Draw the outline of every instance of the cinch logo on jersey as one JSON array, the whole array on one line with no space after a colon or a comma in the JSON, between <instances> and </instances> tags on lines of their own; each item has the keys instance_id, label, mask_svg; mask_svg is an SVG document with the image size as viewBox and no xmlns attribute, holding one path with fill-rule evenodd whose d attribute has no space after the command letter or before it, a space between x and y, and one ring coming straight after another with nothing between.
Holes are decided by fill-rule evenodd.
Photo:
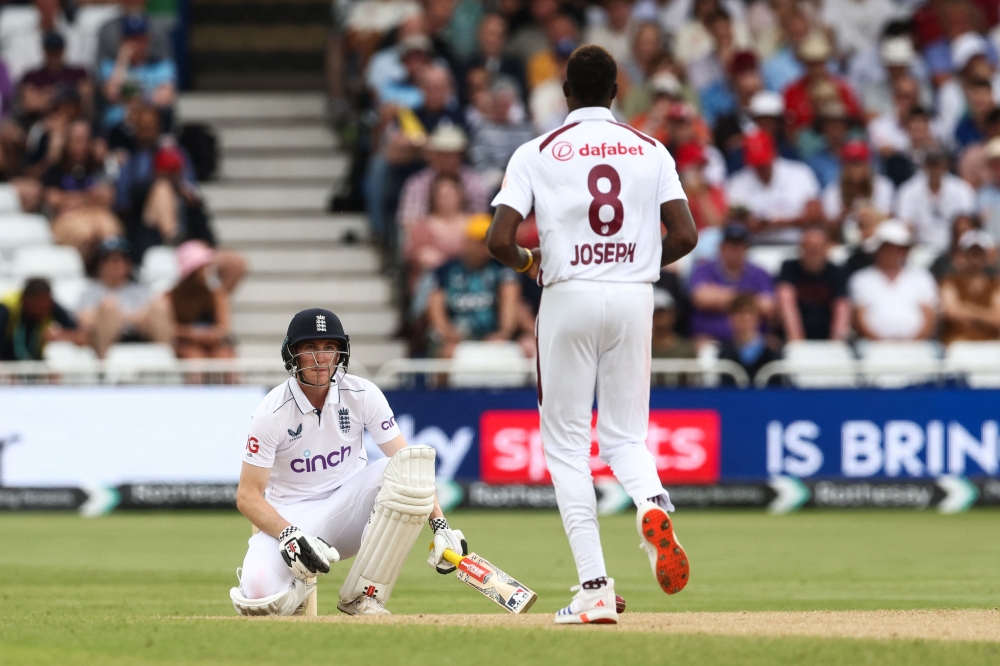
<instances>
[{"instance_id":1,"label":"cinch logo on jersey","mask_svg":"<svg viewBox=\"0 0 1000 666\"><path fill-rule=\"evenodd\" d=\"M605 264L626 262L633 263L636 243L598 243L594 244L574 245L574 258L569 264L573 266L580 264L587 265L592 264Z\"/></svg>"},{"instance_id":2,"label":"cinch logo on jersey","mask_svg":"<svg viewBox=\"0 0 1000 666\"><path fill-rule=\"evenodd\" d=\"M316 472L321 463L323 470L335 467L345 460L351 453L351 446L344 446L338 451L333 451L326 456L320 455L309 457L307 452L304 454L306 457L291 460L290 466L293 472L297 473Z\"/></svg>"}]
</instances>

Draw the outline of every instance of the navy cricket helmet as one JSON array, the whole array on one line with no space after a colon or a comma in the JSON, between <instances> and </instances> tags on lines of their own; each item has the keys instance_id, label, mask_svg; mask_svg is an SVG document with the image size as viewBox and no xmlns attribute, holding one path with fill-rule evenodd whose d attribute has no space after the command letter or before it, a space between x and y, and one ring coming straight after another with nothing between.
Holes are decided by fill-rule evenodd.
<instances>
[{"instance_id":1,"label":"navy cricket helmet","mask_svg":"<svg viewBox=\"0 0 1000 666\"><path fill-rule=\"evenodd\" d=\"M331 340L339 342L340 346L338 365L346 371L349 363L350 351L349 336L345 333L340 319L331 311L319 308L312 308L301 311L294 316L289 324L286 335L281 346L281 354L287 371L294 376L297 371L295 359L299 354L295 354L292 350L296 344L306 340Z\"/></svg>"}]
</instances>

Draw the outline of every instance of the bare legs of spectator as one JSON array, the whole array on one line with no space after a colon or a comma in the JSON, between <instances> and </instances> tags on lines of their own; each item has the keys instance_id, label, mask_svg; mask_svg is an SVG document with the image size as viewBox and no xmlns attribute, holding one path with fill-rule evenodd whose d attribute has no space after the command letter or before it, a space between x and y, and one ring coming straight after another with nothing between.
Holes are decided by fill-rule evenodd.
<instances>
[{"instance_id":1,"label":"bare legs of spectator","mask_svg":"<svg viewBox=\"0 0 1000 666\"><path fill-rule=\"evenodd\" d=\"M248 270L246 258L238 251L226 249L218 249L216 256L217 273L223 288L231 296L235 289L245 276Z\"/></svg>"},{"instance_id":2,"label":"bare legs of spectator","mask_svg":"<svg viewBox=\"0 0 1000 666\"><path fill-rule=\"evenodd\" d=\"M12 178L10 183L17 191L20 201L22 210L28 212L35 212L39 210L42 200L43 189L41 183L35 179L27 178Z\"/></svg>"},{"instance_id":3,"label":"bare legs of spectator","mask_svg":"<svg viewBox=\"0 0 1000 666\"><path fill-rule=\"evenodd\" d=\"M107 209L95 206L89 206L70 210L61 214L52 222L51 229L53 238L57 244L75 247L81 254L85 261L89 260L102 241L107 238L122 235L123 231L120 221Z\"/></svg>"},{"instance_id":4,"label":"bare legs of spectator","mask_svg":"<svg viewBox=\"0 0 1000 666\"><path fill-rule=\"evenodd\" d=\"M126 327L132 325L141 336L155 342L170 344L174 337L172 312L166 298L158 297L144 311L130 317L124 314L113 299L107 299L100 304L92 331L90 333L91 342L99 358L104 358L110 346L120 340Z\"/></svg>"},{"instance_id":5,"label":"bare legs of spectator","mask_svg":"<svg viewBox=\"0 0 1000 666\"><path fill-rule=\"evenodd\" d=\"M175 345L177 357L181 359L222 359L235 358L236 354L228 339L212 341L178 340ZM195 373L187 373L185 380L187 384L198 384L213 383L210 373ZM230 384L238 383L238 377L232 373L224 373L221 383Z\"/></svg>"},{"instance_id":6,"label":"bare legs of spectator","mask_svg":"<svg viewBox=\"0 0 1000 666\"><path fill-rule=\"evenodd\" d=\"M179 226L178 217L178 197L171 182L164 178L156 179L150 189L143 212L143 221L146 225L159 231L161 237L167 244L177 236Z\"/></svg>"}]
</instances>

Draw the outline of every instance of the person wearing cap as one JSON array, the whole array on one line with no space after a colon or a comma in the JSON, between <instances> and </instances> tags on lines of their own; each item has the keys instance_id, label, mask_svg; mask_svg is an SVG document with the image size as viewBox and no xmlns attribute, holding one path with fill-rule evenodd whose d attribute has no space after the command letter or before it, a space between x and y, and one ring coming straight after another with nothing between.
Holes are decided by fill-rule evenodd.
<instances>
[{"instance_id":1,"label":"person wearing cap","mask_svg":"<svg viewBox=\"0 0 1000 666\"><path fill-rule=\"evenodd\" d=\"M692 217L699 232L706 229L721 227L725 221L728 208L724 188L707 180L705 173L708 161L704 147L695 142L689 142L674 152L676 167L684 191L687 196Z\"/></svg>"},{"instance_id":2,"label":"person wearing cap","mask_svg":"<svg viewBox=\"0 0 1000 666\"><path fill-rule=\"evenodd\" d=\"M848 78L853 88L858 92L867 115L874 116L893 112L894 108L892 93L893 87L900 79L913 77L919 84L919 98L915 102L930 103L933 98L929 84L927 70L915 47L909 32L911 25L902 21L894 21L887 25L882 39L858 55L850 62Z\"/></svg>"},{"instance_id":3,"label":"person wearing cap","mask_svg":"<svg viewBox=\"0 0 1000 666\"><path fill-rule=\"evenodd\" d=\"M841 169L842 151L856 134L852 130L853 123L847 115L845 107L838 100L832 100L818 107L814 126L798 134L798 142L803 159L816 175L821 187L825 187L839 179Z\"/></svg>"},{"instance_id":4,"label":"person wearing cap","mask_svg":"<svg viewBox=\"0 0 1000 666\"><path fill-rule=\"evenodd\" d=\"M854 309L854 328L859 337L874 340L922 340L931 338L935 332L938 301L938 289L933 277L926 269L907 265L907 257L914 238L905 223L895 218L881 222L869 243L874 250L874 265L855 272L848 281L848 290Z\"/></svg>"},{"instance_id":5,"label":"person wearing cap","mask_svg":"<svg viewBox=\"0 0 1000 666\"><path fill-rule=\"evenodd\" d=\"M692 304L691 333L698 340L730 341L732 334L728 314L732 302L739 294L750 293L755 295L761 312L765 319L770 319L774 311L774 292L771 278L764 269L747 262L747 252L751 235L744 225L732 222L724 228L717 260L700 264L692 270L689 280L689 289Z\"/></svg>"},{"instance_id":6,"label":"person wearing cap","mask_svg":"<svg viewBox=\"0 0 1000 666\"><path fill-rule=\"evenodd\" d=\"M481 175L463 162L468 140L462 130L453 126L443 126L431 133L426 146L427 166L408 178L402 189L397 217L399 228L404 231L425 218L428 212L432 185L435 179L440 176L456 177L460 182L465 194L467 212L486 212L488 208L488 189Z\"/></svg>"},{"instance_id":7,"label":"person wearing cap","mask_svg":"<svg viewBox=\"0 0 1000 666\"><path fill-rule=\"evenodd\" d=\"M846 278L842 269L828 260L830 245L828 233L823 226L814 226L804 230L799 246L799 257L785 261L782 265L777 280L776 291L779 316L786 341L817 340L845 340L851 329L851 305L847 297Z\"/></svg>"},{"instance_id":8,"label":"person wearing cap","mask_svg":"<svg viewBox=\"0 0 1000 666\"><path fill-rule=\"evenodd\" d=\"M202 241L189 240L176 247L176 256L178 268L178 282L166 295L174 325L174 347L178 358L231 358L235 356L231 331L231 309L229 297L218 276L215 250Z\"/></svg>"},{"instance_id":9,"label":"person wearing cap","mask_svg":"<svg viewBox=\"0 0 1000 666\"><path fill-rule=\"evenodd\" d=\"M117 4L121 7L122 15L109 20L100 27L97 37L97 62L116 59L123 37L123 27L127 17L140 16L147 20L149 36L149 51L151 58L157 60L173 58L171 34L176 20L173 16L151 15L146 13L147 0L118 0Z\"/></svg>"},{"instance_id":10,"label":"person wearing cap","mask_svg":"<svg viewBox=\"0 0 1000 666\"><path fill-rule=\"evenodd\" d=\"M856 207L864 203L869 203L886 216L892 212L895 189L892 182L884 176L873 171L871 164L871 151L863 140L855 139L848 142L841 151L842 166L839 178L830 183L824 188L821 199L825 218L834 236L839 237L845 222L855 224Z\"/></svg>"},{"instance_id":11,"label":"person wearing cap","mask_svg":"<svg viewBox=\"0 0 1000 666\"><path fill-rule=\"evenodd\" d=\"M727 132L719 125L733 125L739 131L747 120L748 108L754 95L763 89L763 81L760 74L757 56L751 51L738 51L732 55L726 64L725 74L699 90L699 104L705 121L719 132ZM716 144L723 145L718 139Z\"/></svg>"},{"instance_id":12,"label":"person wearing cap","mask_svg":"<svg viewBox=\"0 0 1000 666\"><path fill-rule=\"evenodd\" d=\"M824 34L819 32L811 32L798 47L797 54L805 69L805 75L784 89L784 95L787 119L793 129L800 130L810 126L816 118L817 102L817 89L830 88L834 97L843 105L849 119L862 119L862 109L855 93L851 88L847 81L831 73L828 68L828 62L833 54L832 47Z\"/></svg>"},{"instance_id":13,"label":"person wearing cap","mask_svg":"<svg viewBox=\"0 0 1000 666\"><path fill-rule=\"evenodd\" d=\"M127 15L122 18L121 32L122 38L119 50L114 60L106 59L99 64L99 79L101 83L101 91L107 103L103 121L104 127L109 129L122 122L126 114L125 103L133 97L140 97L160 110L169 124L177 94L177 72L175 63L169 58L154 59L149 52L150 41L148 20L143 15Z\"/></svg>"},{"instance_id":14,"label":"person wearing cap","mask_svg":"<svg viewBox=\"0 0 1000 666\"><path fill-rule=\"evenodd\" d=\"M167 301L153 294L149 287L134 280L132 272L133 267L127 241L121 237L109 237L100 245L97 255L96 279L90 280L80 299L77 312L80 324L99 358L104 358L109 347L120 342L159 342L169 344L173 342L173 322Z\"/></svg>"},{"instance_id":15,"label":"person wearing cap","mask_svg":"<svg viewBox=\"0 0 1000 666\"><path fill-rule=\"evenodd\" d=\"M92 53L88 53L87 38L79 24L68 19L60 0L35 0L17 4L33 6L34 11L20 14L20 18L11 20L0 40L0 61L5 63L11 81L18 83L28 71L43 66L45 59L43 40L47 34L58 33L65 39L65 60L75 66L90 68L93 64ZM6 98L10 89L8 88L2 92Z\"/></svg>"},{"instance_id":16,"label":"person wearing cap","mask_svg":"<svg viewBox=\"0 0 1000 666\"><path fill-rule=\"evenodd\" d=\"M27 122L31 122L45 114L52 108L57 91L67 88L75 89L81 97L85 109L92 109L93 97L93 87L84 68L68 65L65 61L65 39L57 32L50 32L43 37L43 47L45 60L42 66L28 71L21 80L18 92L22 114ZM0 72L0 95L7 96L2 84L2 72Z\"/></svg>"},{"instance_id":17,"label":"person wearing cap","mask_svg":"<svg viewBox=\"0 0 1000 666\"><path fill-rule=\"evenodd\" d=\"M996 243L988 233L980 229L969 229L962 234L957 245L962 257L957 270L943 279L940 292L943 319L942 342L947 345L955 341L974 341L997 340L1000 336L1000 281L996 269Z\"/></svg>"},{"instance_id":18,"label":"person wearing cap","mask_svg":"<svg viewBox=\"0 0 1000 666\"><path fill-rule=\"evenodd\" d=\"M938 253L947 251L952 219L958 215L975 213L976 207L976 195L972 187L965 181L949 172L949 154L939 147L925 154L922 169L899 188L896 205L896 215L913 229L918 243L928 246Z\"/></svg>"},{"instance_id":19,"label":"person wearing cap","mask_svg":"<svg viewBox=\"0 0 1000 666\"><path fill-rule=\"evenodd\" d=\"M797 244L801 234L801 228L822 221L822 209L818 200L820 189L815 175L805 164L779 157L770 134L756 130L746 136L744 143L744 161L746 166L731 177L726 183L726 192L730 207L745 215L748 228L755 234L753 241L768 244Z\"/></svg>"},{"instance_id":20,"label":"person wearing cap","mask_svg":"<svg viewBox=\"0 0 1000 666\"><path fill-rule=\"evenodd\" d=\"M565 61L579 44L580 35L578 26L572 18L565 14L556 14L544 27L548 44L547 48L535 54L528 59L526 69L526 78L529 91L550 80L560 78L561 67L560 62Z\"/></svg>"},{"instance_id":21,"label":"person wearing cap","mask_svg":"<svg viewBox=\"0 0 1000 666\"><path fill-rule=\"evenodd\" d=\"M983 221L985 230L995 239L1000 239L1000 137L991 139L985 146L984 153L989 176L977 192L977 209Z\"/></svg>"},{"instance_id":22,"label":"person wearing cap","mask_svg":"<svg viewBox=\"0 0 1000 666\"><path fill-rule=\"evenodd\" d=\"M412 109L419 107L423 99L423 94L419 85L424 71L433 59L433 43L423 32L424 24L421 18L417 17L404 24L400 30L399 41L395 44L379 51L372 56L365 71L365 77L369 88L375 92L378 104L393 104Z\"/></svg>"},{"instance_id":23,"label":"person wearing cap","mask_svg":"<svg viewBox=\"0 0 1000 666\"><path fill-rule=\"evenodd\" d=\"M975 215L962 214L955 217L951 222L950 247L946 252L940 254L931 264L928 269L938 282L940 284L945 277L959 270L964 261L964 254L960 246L960 240L967 231L982 229L981 219Z\"/></svg>"},{"instance_id":24,"label":"person wearing cap","mask_svg":"<svg viewBox=\"0 0 1000 666\"><path fill-rule=\"evenodd\" d=\"M688 115L694 115L694 110L682 98L682 90L679 82L673 74L666 72L660 72L653 75L645 86L633 88L633 93L639 90L648 89L652 95L647 109L631 117L628 124L658 140L665 145L670 141L670 128L671 116L675 120L685 120ZM699 123L704 124L700 118Z\"/></svg>"},{"instance_id":25,"label":"person wearing cap","mask_svg":"<svg viewBox=\"0 0 1000 666\"><path fill-rule=\"evenodd\" d=\"M0 294L0 361L43 361L45 346L48 342L65 341L80 345L85 344L85 334L71 313L54 300L48 279L33 277L25 281L23 288L10 292Z\"/></svg>"},{"instance_id":26,"label":"person wearing cap","mask_svg":"<svg viewBox=\"0 0 1000 666\"><path fill-rule=\"evenodd\" d=\"M517 319L520 290L517 274L491 257L485 239L491 222L487 217L473 216L468 223L462 256L443 265L432 273L431 288L427 309L430 351L439 358L451 358L457 344L463 340L504 342L512 340L517 330Z\"/></svg>"},{"instance_id":27,"label":"person wearing cap","mask_svg":"<svg viewBox=\"0 0 1000 666\"><path fill-rule=\"evenodd\" d=\"M939 124L944 137L952 137L968 106L967 89L972 82L978 80L990 81L995 101L1000 102L1000 72L996 70L997 54L991 44L970 25L966 30L953 38L949 44L941 40L939 57L928 57L929 65L938 85L936 100ZM950 30L961 30L959 23L946 27ZM933 45L927 51L934 51Z\"/></svg>"}]
</instances>

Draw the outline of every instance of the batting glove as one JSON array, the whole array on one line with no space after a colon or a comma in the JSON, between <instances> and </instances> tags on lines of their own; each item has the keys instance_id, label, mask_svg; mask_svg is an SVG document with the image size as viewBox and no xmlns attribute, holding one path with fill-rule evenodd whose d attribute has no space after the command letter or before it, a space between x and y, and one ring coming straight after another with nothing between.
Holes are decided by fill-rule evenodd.
<instances>
[{"instance_id":1,"label":"batting glove","mask_svg":"<svg viewBox=\"0 0 1000 666\"><path fill-rule=\"evenodd\" d=\"M444 559L444 550L449 549L464 556L469 552L466 540L463 533L459 530L451 530L445 518L436 518L429 521L431 528L434 533L434 542L427 561L429 566L441 574L449 574L456 569L455 565Z\"/></svg>"},{"instance_id":2,"label":"batting glove","mask_svg":"<svg viewBox=\"0 0 1000 666\"><path fill-rule=\"evenodd\" d=\"M303 581L309 578L328 573L330 569L330 564L339 561L339 554L337 550L320 538L306 535L298 528L294 526L289 526L281 532L278 538L281 556L295 577Z\"/></svg>"}]
</instances>

